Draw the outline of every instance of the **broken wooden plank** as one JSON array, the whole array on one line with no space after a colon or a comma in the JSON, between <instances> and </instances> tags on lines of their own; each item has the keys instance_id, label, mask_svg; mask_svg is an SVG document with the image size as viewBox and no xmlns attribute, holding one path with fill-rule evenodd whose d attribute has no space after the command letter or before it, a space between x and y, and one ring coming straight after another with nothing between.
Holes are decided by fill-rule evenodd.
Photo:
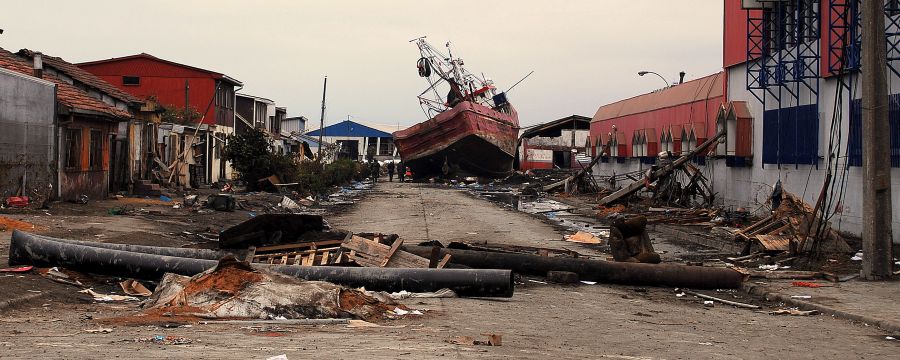
<instances>
[{"instance_id":1,"label":"broken wooden plank","mask_svg":"<svg viewBox=\"0 0 900 360\"><path fill-rule=\"evenodd\" d=\"M752 278L781 279L792 279L803 280L814 279L823 277L823 272L807 271L770 271L748 270L742 270L741 272L748 274Z\"/></svg>"},{"instance_id":2,"label":"broken wooden plank","mask_svg":"<svg viewBox=\"0 0 900 360\"><path fill-rule=\"evenodd\" d=\"M441 269L443 269L447 264L450 260L452 256L450 254L446 254L443 258L438 264L436 268Z\"/></svg>"},{"instance_id":3,"label":"broken wooden plank","mask_svg":"<svg viewBox=\"0 0 900 360\"><path fill-rule=\"evenodd\" d=\"M385 267L394 255L398 250L402 244L403 240L398 238L392 244L388 253L385 257L383 261L381 262L380 267Z\"/></svg>"},{"instance_id":4,"label":"broken wooden plank","mask_svg":"<svg viewBox=\"0 0 900 360\"><path fill-rule=\"evenodd\" d=\"M350 251L350 259L365 267L381 267L381 263L391 251L391 247L387 245L383 244L357 236L352 236L342 244L343 248ZM415 268L427 268L429 263L428 259L398 249L395 254L391 257L386 265L388 267Z\"/></svg>"},{"instance_id":5,"label":"broken wooden plank","mask_svg":"<svg viewBox=\"0 0 900 360\"><path fill-rule=\"evenodd\" d=\"M652 173L650 178L655 180L670 174L681 167L696 155L704 151L710 146L724 136L726 132L723 130L704 142L688 153L680 157L668 165ZM599 205L606 206L623 198L632 194L645 187L647 182L643 181L635 181L627 186L603 198L599 201Z\"/></svg>"},{"instance_id":6,"label":"broken wooden plank","mask_svg":"<svg viewBox=\"0 0 900 360\"><path fill-rule=\"evenodd\" d=\"M790 249L790 241L796 237L792 235L756 235L755 238L765 250L770 251L786 251Z\"/></svg>"},{"instance_id":7,"label":"broken wooden plank","mask_svg":"<svg viewBox=\"0 0 900 360\"><path fill-rule=\"evenodd\" d=\"M687 290L682 290L684 293L698 297L703 299L715 301L734 306L751 309L760 309L760 306L742 303L715 297Z\"/></svg>"}]
</instances>

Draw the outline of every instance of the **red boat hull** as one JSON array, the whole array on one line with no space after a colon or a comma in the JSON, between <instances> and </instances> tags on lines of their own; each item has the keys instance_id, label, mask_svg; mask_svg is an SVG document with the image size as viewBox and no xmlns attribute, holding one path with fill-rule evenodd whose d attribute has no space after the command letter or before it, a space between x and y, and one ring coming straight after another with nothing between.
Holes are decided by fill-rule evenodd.
<instances>
[{"instance_id":1,"label":"red boat hull","mask_svg":"<svg viewBox=\"0 0 900 360\"><path fill-rule=\"evenodd\" d=\"M400 131L393 133L394 141L405 164L410 167L417 178L441 174L446 161L451 172L492 177L500 177L512 173L519 128L517 114L510 105L509 113L497 111L479 104L465 101L429 120Z\"/></svg>"}]
</instances>

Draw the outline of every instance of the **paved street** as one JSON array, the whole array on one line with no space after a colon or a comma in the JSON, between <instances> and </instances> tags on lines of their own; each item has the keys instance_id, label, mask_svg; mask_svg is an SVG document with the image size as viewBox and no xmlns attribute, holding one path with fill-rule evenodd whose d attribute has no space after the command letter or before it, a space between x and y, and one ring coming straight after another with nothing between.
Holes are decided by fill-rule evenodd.
<instances>
[{"instance_id":1,"label":"paved street","mask_svg":"<svg viewBox=\"0 0 900 360\"><path fill-rule=\"evenodd\" d=\"M769 315L722 305L705 308L697 298L675 296L673 289L599 285L561 286L524 281L511 299L428 299L404 301L411 308L427 309L425 316L382 322L378 328L350 328L344 325L310 326L283 326L292 331L273 336L261 336L235 325L213 325L195 324L190 328L174 328L114 326L110 334L89 334L82 330L101 327L93 319L136 313L136 304L88 304L75 300L76 288L47 281L34 274L23 277L0 277L1 282L24 282L32 286L15 288L27 297L27 290L52 292L54 301L36 300L6 311L0 320L0 358L113 358L117 357L164 358L263 358L284 353L290 358L360 358L384 359L405 358L641 358L658 359L739 358L891 358L900 351L900 342L885 340L885 332L827 316L794 317ZM562 241L562 233L537 218L475 198L463 192L417 184L381 183L349 211L330 219L332 225L358 231L397 233L410 242L428 239L511 244L575 249L590 255L591 249ZM502 347L452 345L445 340L455 336L480 336L481 332L503 334ZM189 345L148 345L131 340L158 335L186 336L196 341ZM152 232L150 221L135 217L133 227ZM767 304L766 310L777 308L778 304ZM84 222L98 219L85 216Z\"/></svg>"}]
</instances>

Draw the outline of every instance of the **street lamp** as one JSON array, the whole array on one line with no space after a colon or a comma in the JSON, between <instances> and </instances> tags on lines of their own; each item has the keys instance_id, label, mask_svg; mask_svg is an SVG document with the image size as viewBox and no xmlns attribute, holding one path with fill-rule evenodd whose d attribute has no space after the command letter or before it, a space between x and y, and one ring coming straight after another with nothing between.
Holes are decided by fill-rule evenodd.
<instances>
[{"instance_id":1,"label":"street lamp","mask_svg":"<svg viewBox=\"0 0 900 360\"><path fill-rule=\"evenodd\" d=\"M651 71L640 71L637 73L639 76L643 76L647 74L653 74L657 76L665 82L667 86L665 87L670 87L670 85L666 79L659 74L655 72Z\"/></svg>"}]
</instances>

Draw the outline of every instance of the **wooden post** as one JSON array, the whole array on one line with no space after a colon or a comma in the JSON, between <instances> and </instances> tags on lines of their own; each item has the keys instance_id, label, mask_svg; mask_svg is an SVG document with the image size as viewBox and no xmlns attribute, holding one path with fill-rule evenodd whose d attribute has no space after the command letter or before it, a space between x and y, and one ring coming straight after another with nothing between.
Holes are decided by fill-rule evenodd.
<instances>
[{"instance_id":1,"label":"wooden post","mask_svg":"<svg viewBox=\"0 0 900 360\"><path fill-rule=\"evenodd\" d=\"M890 133L886 73L886 49L884 15L882 1L861 1L862 21L862 94L863 218L863 256L861 278L868 280L888 279L891 275L892 263L892 227Z\"/></svg>"}]
</instances>

